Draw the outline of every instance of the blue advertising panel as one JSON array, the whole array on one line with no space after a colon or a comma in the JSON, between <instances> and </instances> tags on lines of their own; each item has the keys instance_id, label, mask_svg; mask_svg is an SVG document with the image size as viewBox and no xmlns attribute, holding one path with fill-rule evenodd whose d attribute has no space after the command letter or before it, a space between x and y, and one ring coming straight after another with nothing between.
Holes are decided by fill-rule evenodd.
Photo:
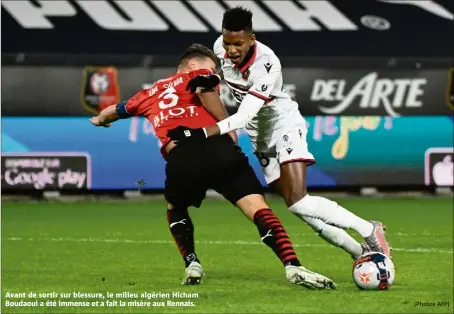
<instances>
[{"instance_id":1,"label":"blue advertising panel","mask_svg":"<svg viewBox=\"0 0 454 314\"><path fill-rule=\"evenodd\" d=\"M84 117L40 118L4 117L2 121L2 189L18 189L22 188L45 189L137 189L140 179L144 182L143 189L162 189L164 185L164 172L165 162L159 151L159 142L150 123L142 118L119 121L110 128L96 128ZM453 117L386 117L372 116L350 117L317 116L307 118L309 148L316 158L316 164L308 168L308 187L404 185L421 185L442 182L446 185L452 185L452 175L445 178L438 177L452 169L453 124ZM261 181L265 185L259 162L254 155L247 135L242 130L239 134L240 144ZM426 152L444 152L430 160ZM437 165L437 175L426 175Z\"/></svg>"}]
</instances>

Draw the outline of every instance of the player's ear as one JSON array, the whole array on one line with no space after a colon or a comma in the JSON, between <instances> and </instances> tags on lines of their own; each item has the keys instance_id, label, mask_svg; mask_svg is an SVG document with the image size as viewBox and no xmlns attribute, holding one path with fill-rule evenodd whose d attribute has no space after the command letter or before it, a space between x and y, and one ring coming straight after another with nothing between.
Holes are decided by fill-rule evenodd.
<instances>
[{"instance_id":1,"label":"player's ear","mask_svg":"<svg viewBox=\"0 0 454 314\"><path fill-rule=\"evenodd\" d=\"M193 58L188 61L187 66L190 71L193 71L198 69L198 63L196 59L194 58Z\"/></svg>"},{"instance_id":2,"label":"player's ear","mask_svg":"<svg viewBox=\"0 0 454 314\"><path fill-rule=\"evenodd\" d=\"M254 44L256 39L256 35L254 33L251 35L251 39L253 45Z\"/></svg>"}]
</instances>

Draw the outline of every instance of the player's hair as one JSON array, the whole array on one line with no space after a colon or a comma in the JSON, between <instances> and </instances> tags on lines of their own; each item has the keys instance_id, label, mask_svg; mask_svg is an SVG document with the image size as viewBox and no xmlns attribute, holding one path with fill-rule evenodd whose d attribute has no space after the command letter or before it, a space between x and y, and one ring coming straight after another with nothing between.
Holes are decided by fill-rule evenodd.
<instances>
[{"instance_id":1,"label":"player's hair","mask_svg":"<svg viewBox=\"0 0 454 314\"><path fill-rule=\"evenodd\" d=\"M243 31L252 32L252 18L253 14L250 10L241 6L237 6L226 11L223 16L222 27L223 29L234 32L239 31Z\"/></svg>"},{"instance_id":2,"label":"player's hair","mask_svg":"<svg viewBox=\"0 0 454 314\"><path fill-rule=\"evenodd\" d=\"M216 56L212 50L201 44L193 44L189 47L186 50L181 56L179 60L179 65L184 64L188 62L189 60L195 58L199 58L201 59L210 58L215 64L217 60Z\"/></svg>"}]
</instances>

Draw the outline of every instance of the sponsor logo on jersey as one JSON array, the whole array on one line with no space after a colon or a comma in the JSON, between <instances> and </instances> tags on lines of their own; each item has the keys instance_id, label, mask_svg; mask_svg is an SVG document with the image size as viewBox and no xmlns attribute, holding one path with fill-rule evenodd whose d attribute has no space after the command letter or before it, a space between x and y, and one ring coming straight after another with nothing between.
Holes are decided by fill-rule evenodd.
<instances>
[{"instance_id":1,"label":"sponsor logo on jersey","mask_svg":"<svg viewBox=\"0 0 454 314\"><path fill-rule=\"evenodd\" d=\"M95 67L89 66L84 69L83 74L82 97L82 102L86 109L91 112L97 114L110 105L117 104L120 100L120 94L116 68L112 67Z\"/></svg>"},{"instance_id":2,"label":"sponsor logo on jersey","mask_svg":"<svg viewBox=\"0 0 454 314\"><path fill-rule=\"evenodd\" d=\"M112 31L149 31L162 32L174 28L181 32L193 32L204 33L212 31L220 31L224 4L229 7L236 6L235 1L208 0L204 1L189 0L184 2L180 1L140 0L129 1L123 0L98 0L94 1L84 0L78 0L38 1L38 6L35 1L27 0L6 0L1 3L3 8L25 29L49 29L58 28L55 18L64 19L70 19L81 14L86 15L101 28ZM259 1L247 1L246 5L254 12L254 28L256 32L282 32L287 28L294 32L305 31L319 32L324 31L357 31L363 27L370 28L381 31L390 29L392 25L386 18L374 15L365 15L357 21L343 13L340 5L336 6L329 1L325 0L314 1L310 0L282 0L278 1ZM435 1L401 0L375 0L384 5L402 5L415 7L439 18L449 20L454 20L453 13Z\"/></svg>"},{"instance_id":3,"label":"sponsor logo on jersey","mask_svg":"<svg viewBox=\"0 0 454 314\"><path fill-rule=\"evenodd\" d=\"M273 65L272 64L268 62L268 64L267 62L264 66L267 72L268 73L269 73Z\"/></svg>"},{"instance_id":4,"label":"sponsor logo on jersey","mask_svg":"<svg viewBox=\"0 0 454 314\"><path fill-rule=\"evenodd\" d=\"M380 78L377 72L372 72L367 74L348 88L349 82L345 79L316 79L313 84L310 99L315 103L320 102L319 110L325 114L332 115L344 114L346 110L352 106L359 107L359 111L383 107L387 115L395 117L400 116L399 109L405 108L409 109L414 108L421 108L423 104L422 98L427 81L427 78Z\"/></svg>"}]
</instances>

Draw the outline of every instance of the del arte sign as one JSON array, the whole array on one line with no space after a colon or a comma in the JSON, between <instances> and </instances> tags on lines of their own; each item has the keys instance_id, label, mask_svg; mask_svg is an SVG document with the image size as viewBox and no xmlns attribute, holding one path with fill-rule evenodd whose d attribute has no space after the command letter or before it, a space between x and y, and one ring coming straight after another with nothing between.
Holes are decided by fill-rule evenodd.
<instances>
[{"instance_id":1,"label":"del arte sign","mask_svg":"<svg viewBox=\"0 0 454 314\"><path fill-rule=\"evenodd\" d=\"M425 91L424 88L427 83L427 78L410 78L406 77L398 78L379 77L377 72L371 72L357 81L351 86L351 80L343 79L332 79L326 80L320 79L316 79L313 84L310 100L315 103L319 103L319 110L324 113L330 115L336 115L345 113L350 106L356 106L356 110L361 109L365 110L373 108L383 107L388 115L395 117L401 115L397 112L403 108L420 108L423 104L422 97ZM347 87L348 83L351 87Z\"/></svg>"}]
</instances>

